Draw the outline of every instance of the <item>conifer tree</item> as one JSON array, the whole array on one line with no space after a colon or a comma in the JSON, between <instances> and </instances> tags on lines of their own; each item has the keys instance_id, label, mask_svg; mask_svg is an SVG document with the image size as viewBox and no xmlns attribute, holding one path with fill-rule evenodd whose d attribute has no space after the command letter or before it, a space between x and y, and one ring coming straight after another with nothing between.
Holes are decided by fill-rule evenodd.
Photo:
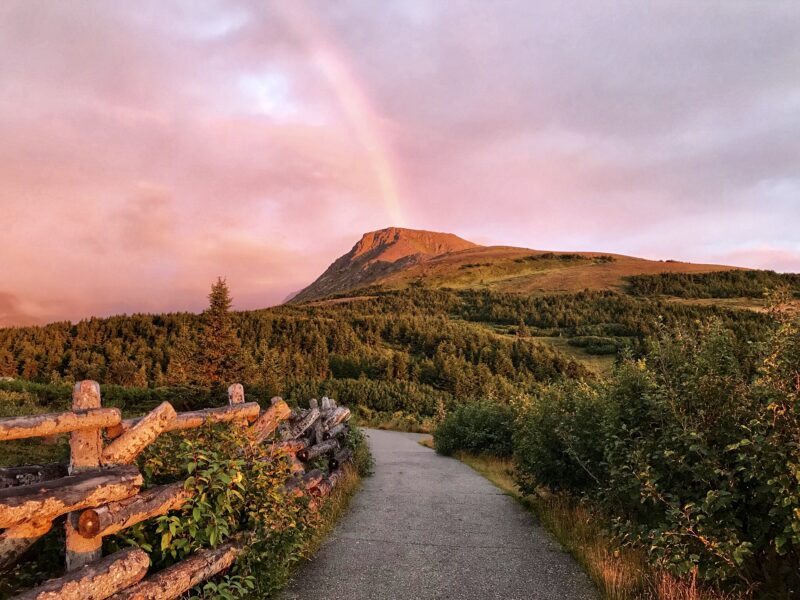
<instances>
[{"instance_id":1,"label":"conifer tree","mask_svg":"<svg viewBox=\"0 0 800 600\"><path fill-rule=\"evenodd\" d=\"M191 336L188 328L185 324L181 324L172 343L172 348L169 354L169 360L166 371L165 378L165 382L170 385L181 385L197 383L196 379L198 368L197 345Z\"/></svg>"},{"instance_id":2,"label":"conifer tree","mask_svg":"<svg viewBox=\"0 0 800 600\"><path fill-rule=\"evenodd\" d=\"M232 300L226 281L220 277L212 286L209 295L209 307L201 314L201 326L198 338L198 355L196 379L199 384L206 386L217 386L226 385L239 381L243 371L242 349L241 342L237 334L230 311Z\"/></svg>"},{"instance_id":3,"label":"conifer tree","mask_svg":"<svg viewBox=\"0 0 800 600\"><path fill-rule=\"evenodd\" d=\"M4 376L13 377L17 375L17 364L12 354L6 349L0 348L0 376Z\"/></svg>"}]
</instances>

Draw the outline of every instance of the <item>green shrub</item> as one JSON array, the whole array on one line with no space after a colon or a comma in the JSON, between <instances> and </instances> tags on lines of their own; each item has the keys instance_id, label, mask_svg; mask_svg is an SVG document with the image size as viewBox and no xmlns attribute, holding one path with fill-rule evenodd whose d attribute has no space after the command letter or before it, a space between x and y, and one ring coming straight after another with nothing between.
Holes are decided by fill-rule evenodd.
<instances>
[{"instance_id":1,"label":"green shrub","mask_svg":"<svg viewBox=\"0 0 800 600\"><path fill-rule=\"evenodd\" d=\"M797 567L800 562L800 325L796 318L783 321L766 347L758 350L760 363L738 346L731 332L714 322L689 331L666 332L651 341L647 360L625 360L610 382L589 387L578 385L555 387L523 408L515 437L520 486L528 492L540 484L587 498L614 518L616 532L624 539L645 549L655 565L681 577L695 572L702 581L736 587L768 586L779 595L800 584Z\"/></svg>"},{"instance_id":2,"label":"green shrub","mask_svg":"<svg viewBox=\"0 0 800 600\"><path fill-rule=\"evenodd\" d=\"M593 336L579 336L568 339L568 345L575 347L579 347L585 350L586 353L593 355L609 355L616 354L622 349L630 345L629 341L613 337Z\"/></svg>"},{"instance_id":3,"label":"green shrub","mask_svg":"<svg viewBox=\"0 0 800 600\"><path fill-rule=\"evenodd\" d=\"M602 470L602 455L599 441L603 410L596 390L584 384L566 384L543 389L521 407L514 433L514 453L517 464L520 487L525 493L533 493L538 486L545 486L555 490L567 490L573 492L584 492L596 486Z\"/></svg>"},{"instance_id":4,"label":"green shrub","mask_svg":"<svg viewBox=\"0 0 800 600\"><path fill-rule=\"evenodd\" d=\"M463 405L448 413L433 433L436 451L444 455L451 455L459 450L477 454L484 453L500 456L509 456L513 449L512 443L514 411L510 406L488 401L478 401Z\"/></svg>"}]
</instances>

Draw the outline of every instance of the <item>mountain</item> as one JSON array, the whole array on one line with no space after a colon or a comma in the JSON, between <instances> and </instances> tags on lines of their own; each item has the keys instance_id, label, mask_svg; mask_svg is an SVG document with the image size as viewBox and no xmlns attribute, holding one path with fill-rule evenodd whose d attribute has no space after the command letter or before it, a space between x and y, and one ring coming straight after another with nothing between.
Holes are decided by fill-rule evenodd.
<instances>
[{"instance_id":1,"label":"mountain","mask_svg":"<svg viewBox=\"0 0 800 600\"><path fill-rule=\"evenodd\" d=\"M393 274L436 257L470 249L482 248L453 234L391 227L381 230L365 233L349 252L332 263L321 276L310 285L296 294L291 301L298 302L310 300L375 283Z\"/></svg>"},{"instance_id":2,"label":"mountain","mask_svg":"<svg viewBox=\"0 0 800 600\"><path fill-rule=\"evenodd\" d=\"M398 289L420 284L436 287L465 288L480 288L529 294L621 289L627 276L643 274L674 273L698 273L737 269L729 266L650 260L621 255L595 252L555 252L504 246L482 246L463 239L453 234L392 227L364 234L348 253L335 260L319 278L291 299L294 303L310 301L375 285L388 289Z\"/></svg>"}]
</instances>

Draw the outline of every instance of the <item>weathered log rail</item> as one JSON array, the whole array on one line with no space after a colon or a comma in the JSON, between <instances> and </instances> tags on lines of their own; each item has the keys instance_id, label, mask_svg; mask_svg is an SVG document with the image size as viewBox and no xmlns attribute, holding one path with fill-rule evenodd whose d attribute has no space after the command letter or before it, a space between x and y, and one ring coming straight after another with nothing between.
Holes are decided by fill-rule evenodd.
<instances>
[{"instance_id":1,"label":"weathered log rail","mask_svg":"<svg viewBox=\"0 0 800 600\"><path fill-rule=\"evenodd\" d=\"M228 387L229 406L179 413L166 401L143 417L123 420L119 409L101 407L100 387L95 381L80 381L73 389L72 411L56 413L0 419L0 441L70 434L70 464L0 467L0 543L0 571L17 563L39 538L50 531L56 518L66 515L66 573L18 596L22 599L88 598L95 599L171 599L229 567L246 544L243 538L230 540L218 547L205 549L145 579L150 559L143 550L131 548L102 558L102 539L141 522L180 508L194 492L183 481L142 490L143 478L134 464L137 456L163 433L221 423L243 428L255 443L270 443L275 455L284 454L290 456L292 477L284 484L288 495L309 495L312 508L334 488L344 475L343 466L353 454L340 442L347 433L350 411L326 397L319 403L313 398L306 410L294 411L279 397L272 398L269 407L263 411L257 402L245 402L243 387L239 383ZM314 467L306 473L306 463L328 457L328 476Z\"/></svg>"}]
</instances>

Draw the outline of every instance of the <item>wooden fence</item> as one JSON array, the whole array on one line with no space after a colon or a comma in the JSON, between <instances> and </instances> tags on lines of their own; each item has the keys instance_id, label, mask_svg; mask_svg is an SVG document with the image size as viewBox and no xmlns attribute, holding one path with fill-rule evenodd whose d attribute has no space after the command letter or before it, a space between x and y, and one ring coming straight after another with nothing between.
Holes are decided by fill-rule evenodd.
<instances>
[{"instance_id":1,"label":"wooden fence","mask_svg":"<svg viewBox=\"0 0 800 600\"><path fill-rule=\"evenodd\" d=\"M134 463L137 456L163 432L200 427L208 423L227 423L232 427L243 427L257 443L275 443L291 456L293 477L285 484L289 494L310 494L314 499L326 496L343 477L342 465L351 458L349 449L341 447L340 440L346 433L350 411L329 399L311 400L309 409L295 413L281 398L273 398L270 407L263 411L257 402L245 402L243 386L235 384L228 388L229 406L179 413L166 401L143 417L123 420L119 409L102 407L99 383L83 380L74 386L71 412L0 419L0 441L70 434L70 464L0 468L0 559L0 570L13 566L38 539L52 529L54 519L66 514L66 574L18 596L22 599L60 599L101 600L105 598L151 600L174 598L230 566L246 543L240 538L217 547L201 550L182 561L146 578L150 557L140 548L129 548L102 558L102 538L141 522L180 508L193 492L181 482L142 489L143 479ZM330 467L328 476L315 469L306 473L305 462L327 455ZM276 430L280 440L272 441Z\"/></svg>"}]
</instances>

